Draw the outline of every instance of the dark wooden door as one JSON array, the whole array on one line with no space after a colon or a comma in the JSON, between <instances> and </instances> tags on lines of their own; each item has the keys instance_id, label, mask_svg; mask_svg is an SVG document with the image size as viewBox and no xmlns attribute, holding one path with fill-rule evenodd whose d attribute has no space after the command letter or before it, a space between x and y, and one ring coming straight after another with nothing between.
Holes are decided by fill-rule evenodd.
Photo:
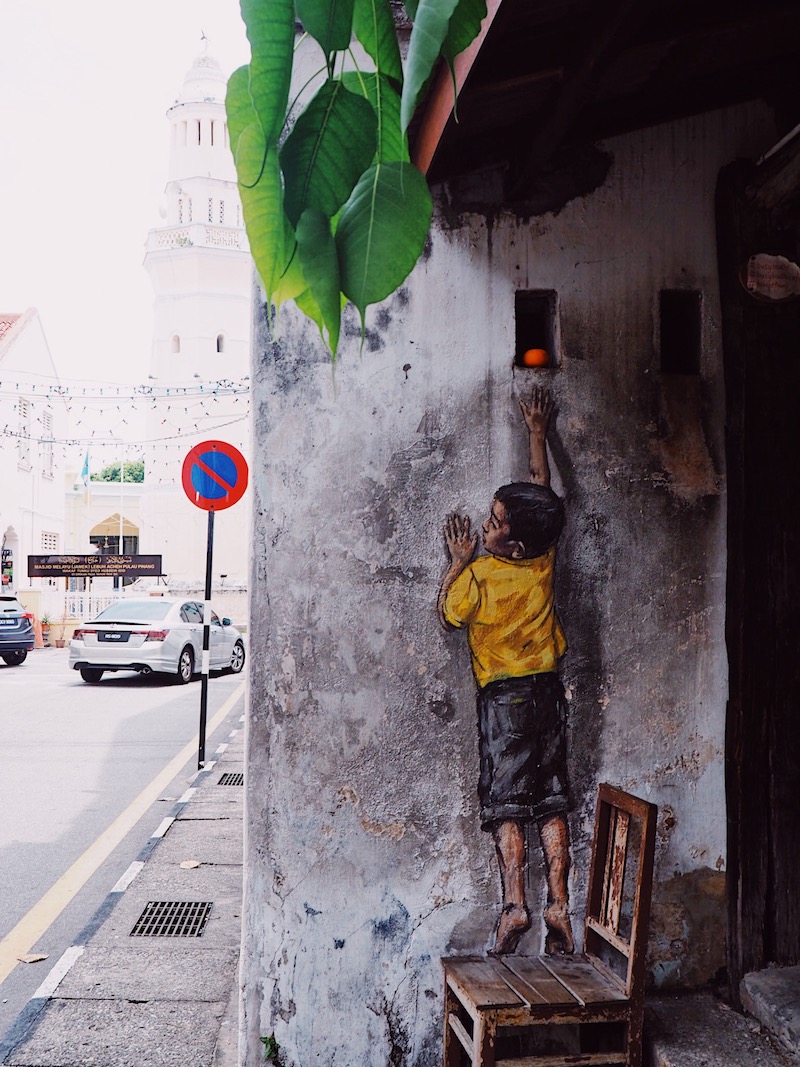
<instances>
[{"instance_id":1,"label":"dark wooden door","mask_svg":"<svg viewBox=\"0 0 800 1067\"><path fill-rule=\"evenodd\" d=\"M760 167L740 161L721 171L717 194L717 220L727 412L728 528L727 636L730 676L726 747L726 779L728 814L728 961L731 992L737 1001L740 976L769 963L800 963L800 301L772 302L755 299L741 284L741 273L751 254L766 253L798 260L798 213L800 146L794 145Z\"/></svg>"}]
</instances>

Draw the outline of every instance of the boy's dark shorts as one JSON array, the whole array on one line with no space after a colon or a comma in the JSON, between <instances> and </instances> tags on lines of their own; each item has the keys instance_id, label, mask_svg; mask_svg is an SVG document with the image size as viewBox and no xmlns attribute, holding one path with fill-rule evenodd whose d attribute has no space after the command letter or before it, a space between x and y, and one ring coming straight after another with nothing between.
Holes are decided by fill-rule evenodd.
<instances>
[{"instance_id":1,"label":"boy's dark shorts","mask_svg":"<svg viewBox=\"0 0 800 1067\"><path fill-rule=\"evenodd\" d=\"M499 820L538 820L567 810L569 792L566 757L566 724L567 706L563 686L558 674L549 672L491 682L478 692L478 716L480 765L479 794L482 828L488 830Z\"/></svg>"}]
</instances>

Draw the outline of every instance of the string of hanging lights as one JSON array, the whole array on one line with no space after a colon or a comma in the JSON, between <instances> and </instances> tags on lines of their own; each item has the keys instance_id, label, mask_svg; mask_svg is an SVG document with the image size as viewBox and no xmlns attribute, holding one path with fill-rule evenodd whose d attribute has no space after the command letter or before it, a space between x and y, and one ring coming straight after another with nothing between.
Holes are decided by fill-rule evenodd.
<instances>
[{"instance_id":1,"label":"string of hanging lights","mask_svg":"<svg viewBox=\"0 0 800 1067\"><path fill-rule=\"evenodd\" d=\"M75 447L84 445L120 447L120 438L112 438L97 436L93 430L91 436L62 438L48 437L36 437L14 430L7 423L0 432L0 438L11 438L17 441L23 440L33 444L46 445L44 444L62 445L68 447ZM215 430L247 421L248 414L244 414L233 419L212 423L205 423L202 427L196 422L191 429L172 434L138 440L126 440L122 443L126 450L194 436L200 429Z\"/></svg>"},{"instance_id":2,"label":"string of hanging lights","mask_svg":"<svg viewBox=\"0 0 800 1067\"><path fill-rule=\"evenodd\" d=\"M249 376L236 380L224 378L214 381L201 381L184 385L162 385L151 383L130 386L107 384L82 386L79 381L71 384L55 382L29 382L16 376L12 379L0 379L0 396L13 397L23 396L33 398L66 400L70 399L88 402L115 400L135 400L145 398L157 400L169 397L212 397L250 394Z\"/></svg>"},{"instance_id":3,"label":"string of hanging lights","mask_svg":"<svg viewBox=\"0 0 800 1067\"><path fill-rule=\"evenodd\" d=\"M221 431L240 439L244 448L250 409L250 376L205 380L196 375L192 382L163 384L154 379L138 385L77 379L68 380L27 372L0 377L0 419L6 423L0 429L0 454L13 449L27 464L34 460L29 451L36 447L47 470L56 467L81 469L87 450L112 459L122 450L128 458L138 452L145 460L150 484L167 484L175 480L167 471L179 468L188 440L196 439L199 433L214 437ZM67 415L68 429L57 426ZM63 418L54 424L54 414L60 410ZM136 432L142 422L147 429Z\"/></svg>"}]
</instances>

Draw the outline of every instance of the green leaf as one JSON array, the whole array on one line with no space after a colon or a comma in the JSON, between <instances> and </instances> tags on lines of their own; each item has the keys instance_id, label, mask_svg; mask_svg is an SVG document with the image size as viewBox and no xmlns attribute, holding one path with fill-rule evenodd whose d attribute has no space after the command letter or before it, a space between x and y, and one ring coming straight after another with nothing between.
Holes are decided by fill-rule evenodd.
<instances>
[{"instance_id":1,"label":"green leaf","mask_svg":"<svg viewBox=\"0 0 800 1067\"><path fill-rule=\"evenodd\" d=\"M423 249L432 214L432 200L426 181L411 163L390 162L374 164L360 179L341 214L335 236L341 275L341 289L363 315L367 306L383 299L400 286L413 268Z\"/></svg>"},{"instance_id":2,"label":"green leaf","mask_svg":"<svg viewBox=\"0 0 800 1067\"><path fill-rule=\"evenodd\" d=\"M399 86L402 82L402 68L393 14L388 0L355 0L353 29L358 40L374 62L378 72L395 80Z\"/></svg>"},{"instance_id":3,"label":"green leaf","mask_svg":"<svg viewBox=\"0 0 800 1067\"><path fill-rule=\"evenodd\" d=\"M319 43L326 57L337 51L344 51L349 47L352 35L354 0L295 0L296 13L305 30Z\"/></svg>"},{"instance_id":4,"label":"green leaf","mask_svg":"<svg viewBox=\"0 0 800 1067\"><path fill-rule=\"evenodd\" d=\"M281 161L286 183L286 214L294 225L307 207L319 209L331 218L347 199L360 175L370 164L375 153L377 137L377 119L374 109L366 99L347 90L340 80L328 80L300 115L281 150Z\"/></svg>"},{"instance_id":5,"label":"green leaf","mask_svg":"<svg viewBox=\"0 0 800 1067\"><path fill-rule=\"evenodd\" d=\"M378 129L377 162L408 161L409 157L406 137L400 127L400 97L389 80L374 73L366 74L355 72L349 72L342 75L342 81L349 90L365 96L371 103L377 115Z\"/></svg>"},{"instance_id":6,"label":"green leaf","mask_svg":"<svg viewBox=\"0 0 800 1067\"><path fill-rule=\"evenodd\" d=\"M442 53L452 70L454 58L471 44L480 31L481 24L487 13L486 0L460 0L450 20L447 36L442 47Z\"/></svg>"},{"instance_id":7,"label":"green leaf","mask_svg":"<svg viewBox=\"0 0 800 1067\"><path fill-rule=\"evenodd\" d=\"M285 237L286 223L283 207L283 192L278 154L276 148L270 148L266 153L264 165L258 181L253 187L240 183L239 187L246 229L252 255L270 300L286 267L286 248Z\"/></svg>"},{"instance_id":8,"label":"green leaf","mask_svg":"<svg viewBox=\"0 0 800 1067\"><path fill-rule=\"evenodd\" d=\"M267 142L274 142L283 126L291 81L295 29L293 0L241 0L240 7L252 53L250 68L250 94Z\"/></svg>"},{"instance_id":9,"label":"green leaf","mask_svg":"<svg viewBox=\"0 0 800 1067\"><path fill-rule=\"evenodd\" d=\"M419 0L404 0L404 6L409 19L413 22L415 20L418 6Z\"/></svg>"},{"instance_id":10,"label":"green leaf","mask_svg":"<svg viewBox=\"0 0 800 1067\"><path fill-rule=\"evenodd\" d=\"M325 321L318 305L309 287L303 272L297 237L288 220L284 217L285 228L284 245L287 250L288 262L271 295L271 302L278 308L287 300L293 300L301 311L310 319L316 323L324 340ZM335 276L338 284L338 262L335 266Z\"/></svg>"},{"instance_id":11,"label":"green leaf","mask_svg":"<svg viewBox=\"0 0 800 1067\"><path fill-rule=\"evenodd\" d=\"M324 329L325 323L321 312L309 288L305 289L302 293L298 294L294 299L296 305L304 314L316 324L324 341Z\"/></svg>"},{"instance_id":12,"label":"green leaf","mask_svg":"<svg viewBox=\"0 0 800 1067\"><path fill-rule=\"evenodd\" d=\"M278 307L287 300L296 299L307 287L307 283L303 274L298 251L296 237L289 223L286 219L286 232L284 240L287 261L282 274L277 280L271 301Z\"/></svg>"},{"instance_id":13,"label":"green leaf","mask_svg":"<svg viewBox=\"0 0 800 1067\"><path fill-rule=\"evenodd\" d=\"M407 130L423 87L430 75L448 31L449 23L458 0L420 0L416 13L409 44L402 98L401 118L403 132Z\"/></svg>"},{"instance_id":14,"label":"green leaf","mask_svg":"<svg viewBox=\"0 0 800 1067\"><path fill-rule=\"evenodd\" d=\"M340 323L340 288L338 260L329 218L317 209L307 209L302 214L297 226L297 236L300 262L311 294L319 309L328 333L328 343L331 351L334 355L338 346Z\"/></svg>"},{"instance_id":15,"label":"green leaf","mask_svg":"<svg viewBox=\"0 0 800 1067\"><path fill-rule=\"evenodd\" d=\"M239 180L243 186L252 186L257 182L262 172L266 155L266 143L262 129L253 105L249 90L250 71L248 65L235 70L228 82L226 97L226 110L230 141Z\"/></svg>"}]
</instances>

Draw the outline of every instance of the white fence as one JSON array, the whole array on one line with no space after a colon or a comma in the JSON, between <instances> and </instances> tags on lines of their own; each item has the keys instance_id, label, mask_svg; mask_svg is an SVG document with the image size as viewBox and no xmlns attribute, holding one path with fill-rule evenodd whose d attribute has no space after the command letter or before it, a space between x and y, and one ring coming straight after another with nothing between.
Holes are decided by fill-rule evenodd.
<instances>
[{"instance_id":1,"label":"white fence","mask_svg":"<svg viewBox=\"0 0 800 1067\"><path fill-rule=\"evenodd\" d=\"M70 592L65 594L65 613L68 618L90 619L95 617L101 610L120 599L121 591L112 590L102 593Z\"/></svg>"},{"instance_id":2,"label":"white fence","mask_svg":"<svg viewBox=\"0 0 800 1067\"><path fill-rule=\"evenodd\" d=\"M101 592L69 592L65 593L49 590L42 600L42 613L47 614L54 625L62 620L89 620L106 607L120 599L122 591L114 590L108 590Z\"/></svg>"}]
</instances>

